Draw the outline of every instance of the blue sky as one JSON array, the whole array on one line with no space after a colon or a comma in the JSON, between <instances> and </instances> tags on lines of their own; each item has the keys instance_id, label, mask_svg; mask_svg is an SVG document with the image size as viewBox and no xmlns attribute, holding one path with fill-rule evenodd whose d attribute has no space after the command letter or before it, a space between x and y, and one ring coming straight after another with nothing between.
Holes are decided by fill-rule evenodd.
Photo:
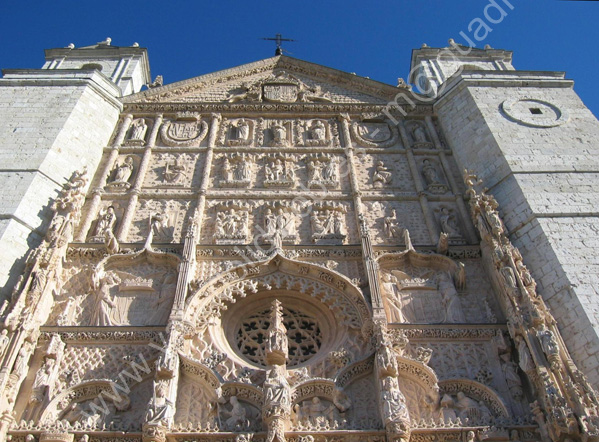
<instances>
[{"instance_id":1,"label":"blue sky","mask_svg":"<svg viewBox=\"0 0 599 442\"><path fill-rule=\"evenodd\" d=\"M114 45L127 46L135 42L148 48L152 75L162 74L167 83L273 56L274 44L258 39L279 33L298 41L284 46L292 56L395 85L398 77L407 77L411 51L425 42L430 46L446 46L450 37L461 43L460 30L471 36L467 25L477 17L483 17L483 9L491 0L369 1L339 0L290 2L283 0L278 2L130 0L126 1L57 1L18 2L5 0L0 3L0 68L37 68L43 64L43 49L65 46L72 42L78 47L93 44L110 36ZM509 0L514 7L500 24L491 24L492 31L481 44L514 51L514 64L517 69L567 71L567 77L576 80L575 89L595 114L599 116L599 89L595 84L599 66L597 47L599 40L599 1Z\"/></svg>"}]
</instances>

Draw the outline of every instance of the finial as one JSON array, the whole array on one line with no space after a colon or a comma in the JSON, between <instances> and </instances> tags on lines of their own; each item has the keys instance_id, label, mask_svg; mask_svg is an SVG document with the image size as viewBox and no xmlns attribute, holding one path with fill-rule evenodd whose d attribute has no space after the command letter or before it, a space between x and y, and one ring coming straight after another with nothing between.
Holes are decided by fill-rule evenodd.
<instances>
[{"instance_id":1,"label":"finial","mask_svg":"<svg viewBox=\"0 0 599 442\"><path fill-rule=\"evenodd\" d=\"M456 46L456 43L454 39L452 38L451 37L448 41L449 45L453 47Z\"/></svg>"},{"instance_id":2,"label":"finial","mask_svg":"<svg viewBox=\"0 0 599 442\"><path fill-rule=\"evenodd\" d=\"M112 39L109 37L107 37L104 41L98 42L97 45L101 45L110 46Z\"/></svg>"},{"instance_id":3,"label":"finial","mask_svg":"<svg viewBox=\"0 0 599 442\"><path fill-rule=\"evenodd\" d=\"M74 43L69 43L67 47L67 48L72 49L76 48L75 47Z\"/></svg>"},{"instance_id":4,"label":"finial","mask_svg":"<svg viewBox=\"0 0 599 442\"><path fill-rule=\"evenodd\" d=\"M421 49L422 48L428 48L429 47L426 43L422 43Z\"/></svg>"},{"instance_id":5,"label":"finial","mask_svg":"<svg viewBox=\"0 0 599 442\"><path fill-rule=\"evenodd\" d=\"M139 43L138 42L134 42L132 45L132 47L137 47L135 48L139 47Z\"/></svg>"},{"instance_id":6,"label":"finial","mask_svg":"<svg viewBox=\"0 0 599 442\"><path fill-rule=\"evenodd\" d=\"M484 47L485 50L489 50L493 48L491 46L490 44L486 44Z\"/></svg>"}]
</instances>

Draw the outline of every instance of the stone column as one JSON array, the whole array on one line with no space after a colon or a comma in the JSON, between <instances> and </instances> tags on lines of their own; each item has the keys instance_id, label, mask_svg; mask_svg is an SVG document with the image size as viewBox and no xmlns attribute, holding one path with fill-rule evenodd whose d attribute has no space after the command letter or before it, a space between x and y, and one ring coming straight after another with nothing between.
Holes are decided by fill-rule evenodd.
<instances>
[{"instance_id":1,"label":"stone column","mask_svg":"<svg viewBox=\"0 0 599 442\"><path fill-rule=\"evenodd\" d=\"M201 236L201 232L204 216L206 200L206 193L209 185L212 166L214 153L213 150L218 132L219 126L222 116L219 114L212 114L211 118L211 122L203 173L201 179L199 194L197 205L198 226L197 231L197 241Z\"/></svg>"},{"instance_id":2,"label":"stone column","mask_svg":"<svg viewBox=\"0 0 599 442\"><path fill-rule=\"evenodd\" d=\"M93 195L91 200L88 205L87 211L81 222L79 230L75 240L77 242L85 242L89 229L93 221L98 215L101 202L101 196L110 174L118 157L120 144L123 142L132 120L132 114L126 114L121 125L118 133L113 143L108 157L105 164L100 173L100 178L97 187L92 191Z\"/></svg>"},{"instance_id":3,"label":"stone column","mask_svg":"<svg viewBox=\"0 0 599 442\"><path fill-rule=\"evenodd\" d=\"M350 118L348 114L344 114L339 117L342 127L343 140L346 155L354 206L355 210L356 224L358 227L361 239L363 260L365 267L371 296L371 300L373 311L373 319L386 320L379 279L378 264L374 255L370 233L365 218L362 204L361 193L355 170L354 149L351 141L350 126Z\"/></svg>"},{"instance_id":4,"label":"stone column","mask_svg":"<svg viewBox=\"0 0 599 442\"><path fill-rule=\"evenodd\" d=\"M140 191L144 181L151 160L152 148L155 144L158 131L163 119L163 115L159 114L155 118L151 133L148 140L147 145L141 160L134 185L130 191L130 197L126 208L120 223L119 230L117 237L119 242L126 242L127 237L131 222L135 213Z\"/></svg>"},{"instance_id":5,"label":"stone column","mask_svg":"<svg viewBox=\"0 0 599 442\"><path fill-rule=\"evenodd\" d=\"M419 199L420 204L429 233L431 244L436 244L440 233L436 222L429 205L428 198L425 192L421 177L417 167L413 152L410 146L408 137L405 128L401 123L398 126L403 143L406 147L406 153L411 174L415 184Z\"/></svg>"}]
</instances>

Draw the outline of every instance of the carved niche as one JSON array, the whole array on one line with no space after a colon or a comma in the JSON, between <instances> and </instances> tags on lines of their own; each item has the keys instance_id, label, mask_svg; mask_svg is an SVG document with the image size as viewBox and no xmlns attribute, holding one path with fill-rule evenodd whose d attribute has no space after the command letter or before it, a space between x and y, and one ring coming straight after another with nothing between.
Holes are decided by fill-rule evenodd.
<instances>
[{"instance_id":1,"label":"carved niche","mask_svg":"<svg viewBox=\"0 0 599 442\"><path fill-rule=\"evenodd\" d=\"M292 155L278 154L270 154L265 156L264 161L265 162L264 171L265 178L263 183L265 187L294 187L296 178L295 171L296 169L294 157Z\"/></svg>"},{"instance_id":2,"label":"carved niche","mask_svg":"<svg viewBox=\"0 0 599 442\"><path fill-rule=\"evenodd\" d=\"M244 243L248 241L249 237L249 229L250 207L246 204L239 201L233 201L225 203L219 203L215 205L214 237L217 244L227 244Z\"/></svg>"},{"instance_id":3,"label":"carved niche","mask_svg":"<svg viewBox=\"0 0 599 442\"><path fill-rule=\"evenodd\" d=\"M116 164L113 170L110 174L106 187L111 190L120 190L124 191L130 189L134 169L139 160L133 155L129 155Z\"/></svg>"},{"instance_id":4,"label":"carved niche","mask_svg":"<svg viewBox=\"0 0 599 442\"><path fill-rule=\"evenodd\" d=\"M168 146L180 147L181 146L197 146L205 137L208 131L208 125L206 121L201 120L201 115L193 112L181 112L176 114L176 119L164 123L161 129L161 136L164 143Z\"/></svg>"},{"instance_id":5,"label":"carved niche","mask_svg":"<svg viewBox=\"0 0 599 442\"><path fill-rule=\"evenodd\" d=\"M430 149L434 147L433 143L430 140L430 136L424 122L412 120L406 123L406 129L411 139L412 143L412 147L415 149Z\"/></svg>"},{"instance_id":6,"label":"carved niche","mask_svg":"<svg viewBox=\"0 0 599 442\"><path fill-rule=\"evenodd\" d=\"M237 188L248 187L251 185L254 174L254 156L246 153L232 153L222 155L222 167L221 178L219 184L222 187L228 187Z\"/></svg>"},{"instance_id":7,"label":"carved niche","mask_svg":"<svg viewBox=\"0 0 599 442\"><path fill-rule=\"evenodd\" d=\"M339 180L340 176L339 167L339 157L335 155L325 154L312 154L305 157L304 160L307 164L308 178L308 188L313 189L334 189L339 187Z\"/></svg>"},{"instance_id":8,"label":"carved niche","mask_svg":"<svg viewBox=\"0 0 599 442\"><path fill-rule=\"evenodd\" d=\"M182 230L185 217L191 203L190 201L176 200L164 200L160 199L152 200L144 200L140 201L139 207L137 211L128 236L129 242L138 242L144 240L151 233L153 242L162 243L171 243L179 238Z\"/></svg>"},{"instance_id":9,"label":"carved niche","mask_svg":"<svg viewBox=\"0 0 599 442\"><path fill-rule=\"evenodd\" d=\"M91 234L88 239L89 242L98 243L104 243L107 237L112 237L116 231L116 227L118 218L117 213L121 214L122 210L115 204L105 207L100 210L91 230Z\"/></svg>"},{"instance_id":10,"label":"carved niche","mask_svg":"<svg viewBox=\"0 0 599 442\"><path fill-rule=\"evenodd\" d=\"M354 121L351 126L352 133L355 139L361 144L368 147L372 147L387 148L399 143L399 134L397 128L388 121L381 119L363 119L360 121Z\"/></svg>"},{"instance_id":11,"label":"carved niche","mask_svg":"<svg viewBox=\"0 0 599 442\"><path fill-rule=\"evenodd\" d=\"M255 131L255 121L251 119L241 118L226 120L224 120L221 126L219 138L219 145L238 146L251 146L253 142Z\"/></svg>"},{"instance_id":12,"label":"carved niche","mask_svg":"<svg viewBox=\"0 0 599 442\"><path fill-rule=\"evenodd\" d=\"M464 288L464 276L463 268L448 258L437 255L423 255L411 249L401 253L385 255L379 258L381 283L384 293L385 309L389 322L394 323L463 323L467 322L464 314L458 289Z\"/></svg>"},{"instance_id":13,"label":"carved niche","mask_svg":"<svg viewBox=\"0 0 599 442\"><path fill-rule=\"evenodd\" d=\"M190 172L193 171L193 166L197 157L196 155L184 154L160 153L155 155L153 174L155 177L152 184L162 187L180 187L189 185L190 177Z\"/></svg>"},{"instance_id":14,"label":"carved niche","mask_svg":"<svg viewBox=\"0 0 599 442\"><path fill-rule=\"evenodd\" d=\"M427 158L422 161L421 167L421 171L426 187L427 191L433 194L442 195L448 192L448 188L444 181L442 170L434 159Z\"/></svg>"},{"instance_id":15,"label":"carved niche","mask_svg":"<svg viewBox=\"0 0 599 442\"><path fill-rule=\"evenodd\" d=\"M145 143L148 126L147 122L145 118L137 118L132 122L130 127L128 131L128 136L124 144L133 145L144 145Z\"/></svg>"},{"instance_id":16,"label":"carved niche","mask_svg":"<svg viewBox=\"0 0 599 442\"><path fill-rule=\"evenodd\" d=\"M458 223L458 218L457 218L454 210L447 206L443 205L435 209L437 216L439 226L442 233L446 234L450 244L465 244L466 241L461 232Z\"/></svg>"},{"instance_id":17,"label":"carved niche","mask_svg":"<svg viewBox=\"0 0 599 442\"><path fill-rule=\"evenodd\" d=\"M320 244L342 244L347 237L345 221L345 215L347 212L347 208L341 204L324 202L322 203L316 203L312 208L310 216L310 221L312 232L312 238L315 243Z\"/></svg>"},{"instance_id":18,"label":"carved niche","mask_svg":"<svg viewBox=\"0 0 599 442\"><path fill-rule=\"evenodd\" d=\"M287 147L293 144L293 121L277 120L272 120L267 123L264 132L266 139L267 145L273 147Z\"/></svg>"}]
</instances>

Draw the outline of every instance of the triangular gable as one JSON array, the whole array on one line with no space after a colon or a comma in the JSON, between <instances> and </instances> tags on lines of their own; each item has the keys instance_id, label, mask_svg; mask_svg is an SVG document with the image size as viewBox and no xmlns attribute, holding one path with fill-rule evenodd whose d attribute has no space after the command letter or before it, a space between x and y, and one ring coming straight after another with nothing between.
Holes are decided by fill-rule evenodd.
<instances>
[{"instance_id":1,"label":"triangular gable","mask_svg":"<svg viewBox=\"0 0 599 442\"><path fill-rule=\"evenodd\" d=\"M248 64L147 90L124 98L125 103L163 102L240 103L272 102L285 103L303 102L308 103L354 103L385 104L395 96L402 89L355 75L285 56L278 56Z\"/></svg>"}]
</instances>

